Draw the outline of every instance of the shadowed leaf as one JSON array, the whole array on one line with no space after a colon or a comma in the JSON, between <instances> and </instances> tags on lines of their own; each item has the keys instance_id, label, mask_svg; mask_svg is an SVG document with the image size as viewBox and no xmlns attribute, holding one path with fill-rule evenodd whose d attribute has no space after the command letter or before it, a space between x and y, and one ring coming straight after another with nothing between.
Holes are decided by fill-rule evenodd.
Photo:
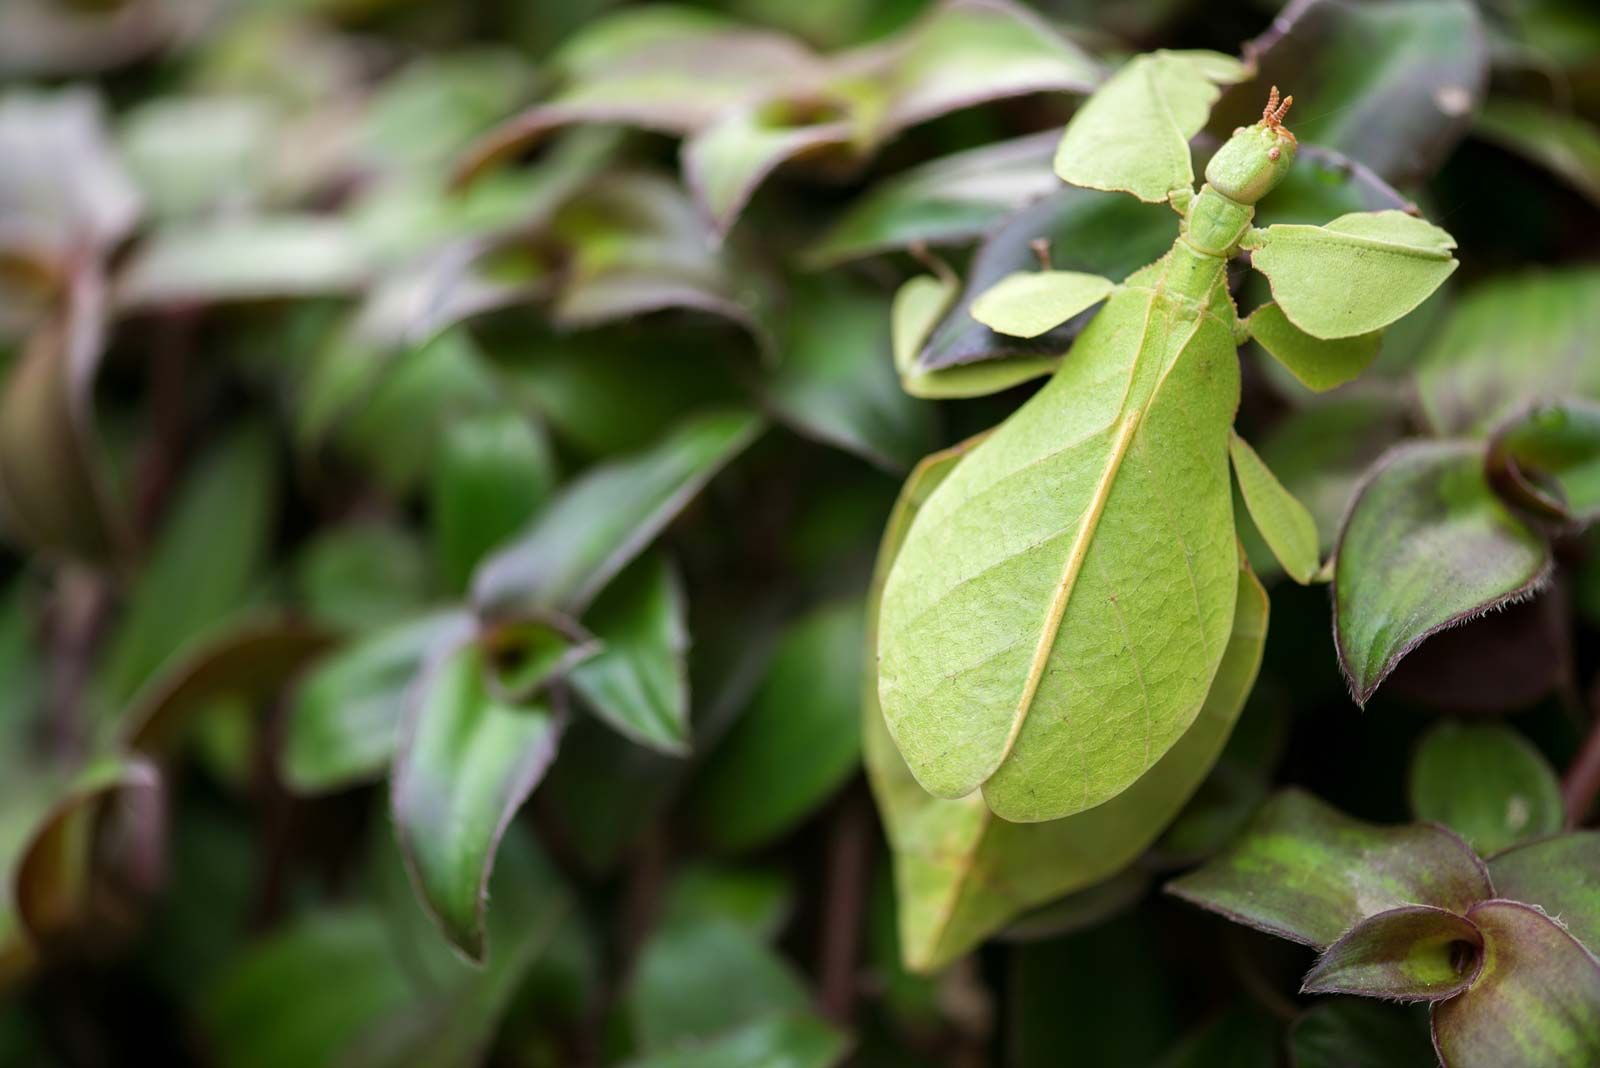
<instances>
[{"instance_id":1,"label":"shadowed leaf","mask_svg":"<svg viewBox=\"0 0 1600 1068\"><path fill-rule=\"evenodd\" d=\"M1492 96L1477 113L1473 128L1475 135L1516 153L1546 168L1592 201L1600 204L1600 128L1579 115L1555 110L1542 104Z\"/></svg>"},{"instance_id":2,"label":"shadowed leaf","mask_svg":"<svg viewBox=\"0 0 1600 1068\"><path fill-rule=\"evenodd\" d=\"M1492 438L1487 464L1497 487L1518 505L1550 518L1584 524L1600 517L1600 404L1575 399L1562 404L1542 404L1498 429Z\"/></svg>"},{"instance_id":3,"label":"shadowed leaf","mask_svg":"<svg viewBox=\"0 0 1600 1068\"><path fill-rule=\"evenodd\" d=\"M1352 506L1340 536L1334 582L1335 633L1341 664L1358 704L1366 701L1403 656L1433 633L1530 594L1544 582L1551 566L1548 545L1493 496L1483 472L1482 446L1465 442L1427 442L1397 446L1374 468Z\"/></svg>"},{"instance_id":4,"label":"shadowed leaf","mask_svg":"<svg viewBox=\"0 0 1600 1068\"><path fill-rule=\"evenodd\" d=\"M451 421L435 462L432 486L431 515L436 551L446 583L453 591L465 590L475 567L486 554L527 523L553 492L556 475L548 444L535 424L517 413L507 411Z\"/></svg>"},{"instance_id":5,"label":"shadowed leaf","mask_svg":"<svg viewBox=\"0 0 1600 1068\"><path fill-rule=\"evenodd\" d=\"M1412 811L1417 818L1442 823L1458 833L1481 855L1487 856L1521 842L1560 831L1564 815L1558 779L1542 755L1515 730L1497 725L1469 726L1446 723L1433 728L1420 743L1411 766L1409 785ZM1508 894L1495 878L1498 893Z\"/></svg>"},{"instance_id":6,"label":"shadowed leaf","mask_svg":"<svg viewBox=\"0 0 1600 1068\"><path fill-rule=\"evenodd\" d=\"M1379 912L1408 905L1426 905L1460 913L1493 894L1484 865L1463 841L1443 829L1421 824L1385 827L1352 820L1302 791L1290 789L1279 794L1265 806L1230 848L1197 870L1170 882L1168 891L1192 903L1252 927L1318 948L1325 948L1360 921Z\"/></svg>"},{"instance_id":7,"label":"shadowed leaf","mask_svg":"<svg viewBox=\"0 0 1600 1068\"><path fill-rule=\"evenodd\" d=\"M1354 998L1337 998L1320 1001L1295 1020L1289 1032L1292 1068L1413 1068L1430 1063L1434 1056L1424 1008L1377 1004Z\"/></svg>"}]
</instances>

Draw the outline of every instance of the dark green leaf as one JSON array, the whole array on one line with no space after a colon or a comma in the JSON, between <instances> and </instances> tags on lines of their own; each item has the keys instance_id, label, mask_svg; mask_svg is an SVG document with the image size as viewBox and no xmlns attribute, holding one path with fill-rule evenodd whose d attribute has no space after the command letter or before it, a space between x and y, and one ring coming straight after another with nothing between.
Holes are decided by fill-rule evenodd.
<instances>
[{"instance_id":1,"label":"dark green leaf","mask_svg":"<svg viewBox=\"0 0 1600 1068\"><path fill-rule=\"evenodd\" d=\"M593 469L566 487L519 537L483 562L473 580L473 597L481 606L536 605L582 610L618 571L646 547L720 468L746 447L759 432L760 422L748 412L728 411L695 417L645 453Z\"/></svg>"},{"instance_id":2,"label":"dark green leaf","mask_svg":"<svg viewBox=\"0 0 1600 1068\"><path fill-rule=\"evenodd\" d=\"M317 665L298 687L290 711L281 773L294 791L307 794L323 793L377 778L392 758L404 701L432 651L454 645L471 632L471 619L461 612L441 612L383 629L352 643Z\"/></svg>"},{"instance_id":3,"label":"dark green leaf","mask_svg":"<svg viewBox=\"0 0 1600 1068\"><path fill-rule=\"evenodd\" d=\"M1492 96L1478 112L1472 129L1475 134L1543 166L1593 201L1600 203L1600 128L1577 114L1559 111L1538 103Z\"/></svg>"},{"instance_id":4,"label":"dark green leaf","mask_svg":"<svg viewBox=\"0 0 1600 1068\"><path fill-rule=\"evenodd\" d=\"M1488 459L1490 476L1515 504L1556 519L1588 523L1600 517L1600 403L1572 399L1566 403L1540 405L1495 431Z\"/></svg>"},{"instance_id":5,"label":"dark green leaf","mask_svg":"<svg viewBox=\"0 0 1600 1068\"><path fill-rule=\"evenodd\" d=\"M1364 823L1345 816L1306 793L1292 789L1282 792L1264 807L1233 846L1197 870L1169 883L1168 892L1239 922L1297 942L1324 949L1367 916L1406 905L1424 905L1461 912L1493 894L1484 865L1464 842L1446 830L1423 824L1387 827Z\"/></svg>"},{"instance_id":6,"label":"dark green leaf","mask_svg":"<svg viewBox=\"0 0 1600 1068\"><path fill-rule=\"evenodd\" d=\"M600 653L574 669L569 678L574 691L595 714L626 737L665 753L681 755L689 750L689 698L685 659L689 644L684 597L680 579L661 553L649 553L623 572L599 597L584 620L601 643Z\"/></svg>"},{"instance_id":7,"label":"dark green leaf","mask_svg":"<svg viewBox=\"0 0 1600 1068\"><path fill-rule=\"evenodd\" d=\"M1352 0L1296 0L1277 16L1269 30L1243 47L1255 60L1255 77L1231 88L1213 110L1210 129L1220 135L1256 120L1270 85L1279 85L1303 102L1288 119L1299 138L1336 149L1398 185L1408 185L1427 176L1466 132L1488 79L1488 51L1477 13L1467 0L1405 0L1399 3L1367 4Z\"/></svg>"},{"instance_id":8,"label":"dark green leaf","mask_svg":"<svg viewBox=\"0 0 1600 1068\"><path fill-rule=\"evenodd\" d=\"M1416 374L1423 411L1437 434L1484 432L1539 401L1560 402L1582 397L1600 401L1600 364L1583 357L1587 340L1600 332L1600 269L1578 268L1525 272L1484 282L1468 290L1427 349Z\"/></svg>"},{"instance_id":9,"label":"dark green leaf","mask_svg":"<svg viewBox=\"0 0 1600 1068\"><path fill-rule=\"evenodd\" d=\"M448 939L468 958L480 961L486 958L485 916L489 878L502 834L553 759L564 717L547 703L522 706L505 703L491 694L486 652L474 642L432 651L423 675L412 686L401 724L391 783L391 800L396 833L416 888Z\"/></svg>"},{"instance_id":10,"label":"dark green leaf","mask_svg":"<svg viewBox=\"0 0 1600 1068\"><path fill-rule=\"evenodd\" d=\"M1600 870L1600 831L1579 831L1515 846L1491 858L1487 864L1497 892L1502 897L1538 906L1563 923L1568 931L1594 953L1600 948L1600 883L1595 878L1595 872Z\"/></svg>"},{"instance_id":11,"label":"dark green leaf","mask_svg":"<svg viewBox=\"0 0 1600 1068\"><path fill-rule=\"evenodd\" d=\"M815 1017L796 1014L782 1014L761 1018L725 1033L715 1039L628 1061L625 1068L748 1068L753 1065L778 1066L785 1068L828 1068L841 1062L849 1047L846 1039L830 1025Z\"/></svg>"},{"instance_id":12,"label":"dark green leaf","mask_svg":"<svg viewBox=\"0 0 1600 1068\"><path fill-rule=\"evenodd\" d=\"M1438 725L1422 739L1412 763L1409 782L1412 812L1417 818L1441 823L1459 833L1480 855L1486 856L1518 843L1560 831L1564 814L1558 779L1538 750L1512 729L1496 725L1470 726L1447 723ZM1497 891L1506 893L1496 878Z\"/></svg>"},{"instance_id":13,"label":"dark green leaf","mask_svg":"<svg viewBox=\"0 0 1600 1068\"><path fill-rule=\"evenodd\" d=\"M371 630L418 612L424 607L429 584L428 561L417 539L406 527L382 522L361 522L326 528L303 548L292 564L292 586L298 602L312 618L329 627L354 633Z\"/></svg>"},{"instance_id":14,"label":"dark green leaf","mask_svg":"<svg viewBox=\"0 0 1600 1068\"><path fill-rule=\"evenodd\" d=\"M1428 442L1397 446L1374 468L1352 506L1340 536L1334 582L1335 633L1341 664L1357 703L1364 704L1400 659L1433 633L1529 595L1547 579L1551 563L1548 545L1509 511L1491 491L1484 474L1482 446L1465 442Z\"/></svg>"},{"instance_id":15,"label":"dark green leaf","mask_svg":"<svg viewBox=\"0 0 1600 1068\"><path fill-rule=\"evenodd\" d=\"M1434 1055L1425 1018L1419 1008L1410 1009L1351 998L1338 998L1319 1002L1295 1020L1290 1032L1291 1061L1294 1068L1414 1068L1429 1064Z\"/></svg>"},{"instance_id":16,"label":"dark green leaf","mask_svg":"<svg viewBox=\"0 0 1600 1068\"><path fill-rule=\"evenodd\" d=\"M503 411L451 422L435 464L432 483L431 516L437 556L448 589L464 592L477 563L490 551L526 524L550 496L556 477L550 449L535 424L518 413Z\"/></svg>"},{"instance_id":17,"label":"dark green leaf","mask_svg":"<svg viewBox=\"0 0 1600 1068\"><path fill-rule=\"evenodd\" d=\"M795 622L781 639L766 676L741 717L714 753L698 780L691 802L698 825L711 843L723 850L755 848L792 828L829 797L857 767L861 747L859 688L862 641L862 606L858 601L822 608Z\"/></svg>"},{"instance_id":18,"label":"dark green leaf","mask_svg":"<svg viewBox=\"0 0 1600 1068\"><path fill-rule=\"evenodd\" d=\"M1481 968L1467 992L1433 1007L1434 1043L1442 1062L1453 1068L1538 1068L1589 1065L1600 1061L1600 962L1556 923L1534 906L1494 899L1475 906L1466 916L1482 931L1484 946Z\"/></svg>"},{"instance_id":19,"label":"dark green leaf","mask_svg":"<svg viewBox=\"0 0 1600 1068\"><path fill-rule=\"evenodd\" d=\"M1368 916L1324 951L1303 982L1302 993L1344 993L1370 997L1438 1001L1460 994L1476 978L1483 940L1472 922L1451 911L1423 906L1403 906Z\"/></svg>"}]
</instances>

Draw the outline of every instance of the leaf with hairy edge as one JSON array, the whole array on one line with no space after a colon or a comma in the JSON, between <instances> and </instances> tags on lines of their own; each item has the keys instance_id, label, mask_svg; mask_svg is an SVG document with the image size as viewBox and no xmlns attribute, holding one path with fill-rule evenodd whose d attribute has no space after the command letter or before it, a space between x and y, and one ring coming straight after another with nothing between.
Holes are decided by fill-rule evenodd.
<instances>
[{"instance_id":1,"label":"leaf with hairy edge","mask_svg":"<svg viewBox=\"0 0 1600 1068\"><path fill-rule=\"evenodd\" d=\"M1329 340L1314 337L1292 324L1275 302L1260 307L1247 318L1246 325L1252 339L1293 374L1300 383L1317 392L1322 392L1354 380L1374 361L1381 347L1381 334L1377 332Z\"/></svg>"},{"instance_id":2,"label":"leaf with hairy edge","mask_svg":"<svg viewBox=\"0 0 1600 1068\"><path fill-rule=\"evenodd\" d=\"M571 687L589 709L624 736L659 751L675 755L687 754L689 739L689 696L685 659L689 643L684 592L678 574L662 553L649 553L629 567L600 596L584 620L602 644L597 655L573 669L569 677Z\"/></svg>"},{"instance_id":3,"label":"leaf with hairy edge","mask_svg":"<svg viewBox=\"0 0 1600 1068\"><path fill-rule=\"evenodd\" d=\"M1473 442L1415 442L1394 448L1374 467L1347 515L1337 550L1334 589L1335 636L1341 664L1357 703L1364 704L1401 658L1437 631L1529 595L1545 581L1552 566L1548 544L1511 513L1491 491L1483 471L1483 446Z\"/></svg>"},{"instance_id":4,"label":"leaf with hairy edge","mask_svg":"<svg viewBox=\"0 0 1600 1068\"><path fill-rule=\"evenodd\" d=\"M1237 404L1238 362L1231 332L1220 316L1185 314L1162 293L1135 283L1121 287L1092 321L1051 381L969 455L920 510L884 588L880 636L880 698L890 731L920 784L937 796L958 799L982 785L986 802L1005 820L1059 819L1111 799L1147 772L1195 721L1226 644L1238 591L1238 556L1228 484L1227 431Z\"/></svg>"},{"instance_id":5,"label":"leaf with hairy edge","mask_svg":"<svg viewBox=\"0 0 1600 1068\"><path fill-rule=\"evenodd\" d=\"M866 767L893 848L899 905L900 942L907 966L920 972L938 969L1026 910L1109 877L1144 850L1186 801L1216 758L1253 683L1265 637L1267 605L1265 594L1249 572L1241 572L1233 634L1205 705L1194 725L1150 773L1123 793L1091 811L1062 820L1036 824L1010 824L996 818L977 794L957 800L936 799L922 790L897 752L884 724L877 696L877 675L869 656L862 699ZM869 599L868 648L876 646L876 604L913 514L975 443L970 441L926 458L906 483L887 526Z\"/></svg>"},{"instance_id":6,"label":"leaf with hairy edge","mask_svg":"<svg viewBox=\"0 0 1600 1068\"><path fill-rule=\"evenodd\" d=\"M1515 846L1489 859L1488 866L1498 894L1503 897L1538 906L1561 923L1593 953L1600 955L1600 877L1600 831L1578 831Z\"/></svg>"},{"instance_id":7,"label":"leaf with hairy edge","mask_svg":"<svg viewBox=\"0 0 1600 1068\"><path fill-rule=\"evenodd\" d=\"M1410 768L1409 789L1413 814L1419 819L1439 822L1460 834L1480 855L1487 856L1518 843L1560 831L1564 814L1559 781L1541 753L1517 732L1504 726L1443 723L1434 728L1421 740ZM1496 885L1502 896L1506 893L1496 878Z\"/></svg>"},{"instance_id":8,"label":"leaf with hairy edge","mask_svg":"<svg viewBox=\"0 0 1600 1068\"><path fill-rule=\"evenodd\" d=\"M1351 819L1303 791L1291 789L1281 793L1263 807L1234 845L1202 867L1169 883L1167 892L1240 923L1320 949L1329 946L1354 925L1375 913L1407 905L1426 905L1461 913L1494 893L1484 865L1462 840L1443 828L1422 824L1385 827Z\"/></svg>"},{"instance_id":9,"label":"leaf with hairy edge","mask_svg":"<svg viewBox=\"0 0 1600 1068\"><path fill-rule=\"evenodd\" d=\"M465 612L444 611L398 624L363 637L322 660L298 684L290 707L281 770L285 782L295 793L311 795L325 793L379 778L394 753L396 733L407 695L432 650L458 644L472 633L473 621Z\"/></svg>"},{"instance_id":10,"label":"leaf with hairy edge","mask_svg":"<svg viewBox=\"0 0 1600 1068\"><path fill-rule=\"evenodd\" d=\"M1034 272L1018 272L1007 276L982 293L972 304L971 313L974 318L996 332L1022 338L1038 337L1107 298L1116 285L1111 280L1095 275L1064 271L1045 270Z\"/></svg>"},{"instance_id":11,"label":"leaf with hairy edge","mask_svg":"<svg viewBox=\"0 0 1600 1068\"><path fill-rule=\"evenodd\" d=\"M1600 517L1600 403L1574 399L1566 402L1539 405L1501 427L1493 434L1488 459L1491 480L1515 503L1553 519L1586 524Z\"/></svg>"},{"instance_id":12,"label":"leaf with hairy edge","mask_svg":"<svg viewBox=\"0 0 1600 1068\"><path fill-rule=\"evenodd\" d=\"M1433 1007L1434 1044L1442 1063L1452 1068L1575 1068L1600 1063L1600 962L1555 922L1534 906L1503 900L1490 900L1474 906L1466 915L1483 933L1482 961L1474 981L1463 994Z\"/></svg>"},{"instance_id":13,"label":"leaf with hairy edge","mask_svg":"<svg viewBox=\"0 0 1600 1068\"><path fill-rule=\"evenodd\" d=\"M1278 224L1249 232L1241 246L1252 251L1251 265L1267 276L1275 301L1289 322L1313 337L1326 340L1357 337L1377 331L1411 312L1460 266L1451 254L1456 241L1439 227L1399 210L1345 214L1324 225ZM1336 277L1339 285L1327 284Z\"/></svg>"},{"instance_id":14,"label":"leaf with hairy edge","mask_svg":"<svg viewBox=\"0 0 1600 1068\"><path fill-rule=\"evenodd\" d=\"M501 835L553 760L564 716L558 709L559 692L543 703L522 706L505 703L490 692L487 652L474 641L434 650L424 672L411 689L401 723L391 782L391 803L396 833L417 891L451 943L470 959L482 961L487 953L485 930L486 891Z\"/></svg>"},{"instance_id":15,"label":"leaf with hairy edge","mask_svg":"<svg viewBox=\"0 0 1600 1068\"><path fill-rule=\"evenodd\" d=\"M482 607L546 606L581 611L615 574L643 550L720 468L752 442L762 426L754 414L731 410L697 416L685 422L654 447L632 457L593 468L566 487L518 538L485 560L474 575L473 600Z\"/></svg>"},{"instance_id":16,"label":"leaf with hairy edge","mask_svg":"<svg viewBox=\"0 0 1600 1068\"><path fill-rule=\"evenodd\" d=\"M1285 571L1295 581L1303 585L1312 582L1320 566L1318 534L1314 519L1306 508L1282 485L1256 453L1236 432L1230 436L1230 454L1236 479L1251 519Z\"/></svg>"},{"instance_id":17,"label":"leaf with hairy edge","mask_svg":"<svg viewBox=\"0 0 1600 1068\"><path fill-rule=\"evenodd\" d=\"M1219 53L1160 51L1134 58L1091 96L1068 123L1055 158L1054 172L1066 182L1082 187L1129 193L1152 204L1165 201L1174 190L1191 188L1195 180L1189 142L1205 125L1212 105L1220 95L1219 86L1245 78L1248 69L1237 60Z\"/></svg>"},{"instance_id":18,"label":"leaf with hairy edge","mask_svg":"<svg viewBox=\"0 0 1600 1068\"><path fill-rule=\"evenodd\" d=\"M768 841L799 823L835 792L856 769L860 755L858 687L862 649L862 605L851 601L820 608L794 622L780 639L766 675L746 709L713 753L697 780L689 803L697 823L714 847L731 850L748 849Z\"/></svg>"},{"instance_id":19,"label":"leaf with hairy edge","mask_svg":"<svg viewBox=\"0 0 1600 1068\"><path fill-rule=\"evenodd\" d=\"M1341 993L1402 1000L1440 1001L1464 991L1476 976L1482 937L1472 922L1454 912L1426 906L1405 906L1369 915L1326 950L1302 982L1301 993Z\"/></svg>"},{"instance_id":20,"label":"leaf with hairy edge","mask_svg":"<svg viewBox=\"0 0 1600 1068\"><path fill-rule=\"evenodd\" d=\"M1056 191L1061 187L1048 168L1059 135L1045 132L952 154L904 171L859 195L804 256L805 264L817 270L859 258L918 245L940 246L977 238L1022 206Z\"/></svg>"}]
</instances>

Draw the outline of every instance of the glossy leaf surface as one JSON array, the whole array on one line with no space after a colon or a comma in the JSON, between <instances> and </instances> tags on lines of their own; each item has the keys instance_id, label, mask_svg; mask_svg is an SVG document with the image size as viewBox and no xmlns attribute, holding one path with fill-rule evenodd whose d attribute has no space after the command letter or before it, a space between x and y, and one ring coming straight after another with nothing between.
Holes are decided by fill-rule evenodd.
<instances>
[{"instance_id":1,"label":"glossy leaf surface","mask_svg":"<svg viewBox=\"0 0 1600 1068\"><path fill-rule=\"evenodd\" d=\"M1384 827L1352 820L1304 792L1288 789L1267 804L1230 848L1197 870L1170 882L1168 892L1236 921L1279 936L1319 948L1327 948L1354 925L1379 912L1408 905L1425 905L1461 913L1492 894L1487 870L1468 846L1450 832L1424 824Z\"/></svg>"},{"instance_id":2,"label":"glossy leaf surface","mask_svg":"<svg viewBox=\"0 0 1600 1068\"><path fill-rule=\"evenodd\" d=\"M1340 537L1334 582L1335 634L1343 670L1358 703L1364 703L1401 658L1434 632L1530 594L1545 580L1551 566L1548 546L1493 495L1484 476L1481 446L1462 442L1427 442L1396 447L1372 472L1351 509Z\"/></svg>"}]
</instances>

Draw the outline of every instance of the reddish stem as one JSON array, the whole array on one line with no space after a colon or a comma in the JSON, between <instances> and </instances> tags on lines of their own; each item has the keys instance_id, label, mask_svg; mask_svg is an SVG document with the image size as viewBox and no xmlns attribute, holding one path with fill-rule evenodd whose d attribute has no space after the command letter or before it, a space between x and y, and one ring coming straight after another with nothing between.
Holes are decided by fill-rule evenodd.
<instances>
[{"instance_id":1,"label":"reddish stem","mask_svg":"<svg viewBox=\"0 0 1600 1068\"><path fill-rule=\"evenodd\" d=\"M1579 827L1589 814L1600 791L1600 687L1591 697L1591 708L1594 712L1588 732L1563 780L1562 791L1569 827Z\"/></svg>"}]
</instances>

